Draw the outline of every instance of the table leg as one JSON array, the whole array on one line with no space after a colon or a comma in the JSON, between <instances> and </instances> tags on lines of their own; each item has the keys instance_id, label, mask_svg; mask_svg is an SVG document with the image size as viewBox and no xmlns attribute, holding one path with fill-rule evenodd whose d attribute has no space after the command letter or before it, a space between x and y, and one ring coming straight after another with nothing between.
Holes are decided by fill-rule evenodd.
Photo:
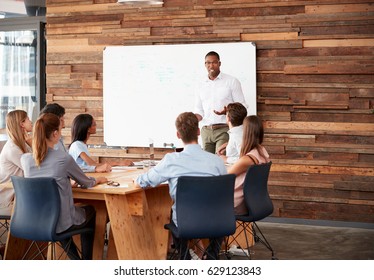
<instances>
[{"instance_id":1,"label":"table leg","mask_svg":"<svg viewBox=\"0 0 374 280\"><path fill-rule=\"evenodd\" d=\"M149 213L151 217L152 222L152 226L155 236L157 255L158 253L158 259L162 260L166 259L167 255L169 236L169 231L164 229L164 225L170 222L170 214L172 203L172 201L169 194L169 190L168 186L160 186L156 188L145 189L145 193L147 198Z\"/></svg>"},{"instance_id":2,"label":"table leg","mask_svg":"<svg viewBox=\"0 0 374 280\"><path fill-rule=\"evenodd\" d=\"M149 259L158 259L158 255L155 242L154 230L152 227L152 221L149 212L147 200L144 192L142 191L125 195L111 194L105 194L105 198L108 212L111 224L111 231L112 231L118 257L118 259L123 260L128 259L133 260L138 259L142 260Z\"/></svg>"},{"instance_id":3,"label":"table leg","mask_svg":"<svg viewBox=\"0 0 374 280\"><path fill-rule=\"evenodd\" d=\"M104 247L105 237L106 225L108 221L108 215L106 207L105 201L101 200L95 200L75 199L75 202L83 203L88 205L92 205L95 208L96 214L95 235L93 251L93 259L96 260L102 260L104 256ZM79 244L77 241L77 245Z\"/></svg>"}]
</instances>

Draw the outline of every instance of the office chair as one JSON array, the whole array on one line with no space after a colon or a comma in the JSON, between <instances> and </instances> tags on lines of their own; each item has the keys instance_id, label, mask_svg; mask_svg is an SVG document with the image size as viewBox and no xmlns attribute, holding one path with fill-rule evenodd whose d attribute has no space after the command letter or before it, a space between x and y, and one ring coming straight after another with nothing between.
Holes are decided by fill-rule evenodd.
<instances>
[{"instance_id":1,"label":"office chair","mask_svg":"<svg viewBox=\"0 0 374 280\"><path fill-rule=\"evenodd\" d=\"M248 213L244 215L236 215L237 229L235 236L231 236L232 239L229 245L236 240L237 237L244 232L247 253L241 245L242 252L250 259L251 257L248 238L248 234L251 234L256 242L259 242L266 246L267 249L271 251L272 259L277 259L273 249L258 226L256 222L261 220L273 213L273 205L268 192L268 179L272 162L264 164L253 165L248 168L245 178L243 188L245 204L248 210Z\"/></svg>"},{"instance_id":2,"label":"office chair","mask_svg":"<svg viewBox=\"0 0 374 280\"><path fill-rule=\"evenodd\" d=\"M51 244L51 258L56 260L56 243L62 248L58 242L67 239L71 239L64 249L67 253L72 242L72 236L92 231L92 229L86 228L76 229L60 233L56 233L56 227L60 213L60 197L57 184L54 178L50 178L46 177L42 178L27 178L15 176L11 176L11 178L15 192L15 204L10 227L10 234L16 237L33 241L23 257L24 260L27 256L32 259L36 259L37 257L46 258L45 252ZM36 247L36 252L31 252L33 246ZM58 258L60 258L64 253L63 251ZM78 255L74 257L80 258Z\"/></svg>"},{"instance_id":3,"label":"office chair","mask_svg":"<svg viewBox=\"0 0 374 280\"><path fill-rule=\"evenodd\" d=\"M182 248L182 244L177 244L173 253L170 258L172 259L177 256L181 259L187 258L189 248L193 240L196 247L199 239L219 239L232 234L235 232L235 220L233 200L235 177L232 173L227 175L203 177L193 176L183 176L178 179L176 194L176 212L178 225L177 228L173 222L165 225L164 227L172 232L173 236L179 239L190 240L187 243L187 250ZM199 248L209 258L215 258L206 250ZM184 256L180 255L182 251L186 251ZM221 245L217 243L217 247Z\"/></svg>"},{"instance_id":4,"label":"office chair","mask_svg":"<svg viewBox=\"0 0 374 280\"><path fill-rule=\"evenodd\" d=\"M3 260L4 256L5 244L2 240L4 236L6 237L8 233L9 229L9 222L11 218L11 211L10 209L6 209L4 210L0 210L0 255Z\"/></svg>"},{"instance_id":5,"label":"office chair","mask_svg":"<svg viewBox=\"0 0 374 280\"><path fill-rule=\"evenodd\" d=\"M9 210L2 212L4 211L0 210L0 245L4 245L5 244L1 241L2 239L2 237L6 235L9 229L9 222L11 218L11 214Z\"/></svg>"}]
</instances>

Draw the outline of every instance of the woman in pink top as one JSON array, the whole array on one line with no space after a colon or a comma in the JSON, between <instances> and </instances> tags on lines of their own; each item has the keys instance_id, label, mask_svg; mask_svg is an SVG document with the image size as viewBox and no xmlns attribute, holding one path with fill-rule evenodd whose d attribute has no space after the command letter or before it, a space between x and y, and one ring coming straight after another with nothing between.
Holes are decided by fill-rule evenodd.
<instances>
[{"instance_id":1,"label":"woman in pink top","mask_svg":"<svg viewBox=\"0 0 374 280\"><path fill-rule=\"evenodd\" d=\"M264 136L264 132L262 122L260 118L254 115L245 117L243 124L243 137L239 160L235 163L228 169L228 173L237 175L236 176L234 196L234 200L235 214L239 215L247 213L247 209L244 201L243 186L246 172L251 165L266 163L270 161L268 152L266 150L261 144L262 144Z\"/></svg>"}]
</instances>

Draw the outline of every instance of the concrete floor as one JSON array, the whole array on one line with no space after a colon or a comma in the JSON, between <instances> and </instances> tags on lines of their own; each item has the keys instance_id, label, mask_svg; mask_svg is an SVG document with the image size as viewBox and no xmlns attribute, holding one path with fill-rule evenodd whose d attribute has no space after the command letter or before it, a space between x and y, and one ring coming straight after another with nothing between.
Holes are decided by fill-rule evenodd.
<instances>
[{"instance_id":1,"label":"concrete floor","mask_svg":"<svg viewBox=\"0 0 374 280\"><path fill-rule=\"evenodd\" d=\"M257 222L260 228L276 253L276 257L280 260L374 260L374 224L333 223L329 222L314 221L314 224L302 224L305 220L301 221L291 220L279 222L275 219L264 222ZM251 260L271 260L271 253L260 243L256 243L252 248ZM243 258L235 255L234 259L241 259Z\"/></svg>"},{"instance_id":2,"label":"concrete floor","mask_svg":"<svg viewBox=\"0 0 374 280\"><path fill-rule=\"evenodd\" d=\"M276 257L280 260L374 260L374 224L343 223L339 223L327 221L313 221L290 219L286 220L273 218L257 223L267 239L275 251ZM260 243L256 243L251 249L251 259L256 260L271 260L271 253L265 246ZM232 259L246 259L241 256L232 256ZM221 259L226 259L222 256Z\"/></svg>"}]
</instances>

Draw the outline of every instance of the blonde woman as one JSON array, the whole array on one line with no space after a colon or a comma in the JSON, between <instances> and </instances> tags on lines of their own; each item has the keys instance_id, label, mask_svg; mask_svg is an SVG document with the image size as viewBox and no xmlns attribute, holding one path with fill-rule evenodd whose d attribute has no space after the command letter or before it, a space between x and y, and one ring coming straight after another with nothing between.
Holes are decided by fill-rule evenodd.
<instances>
[{"instance_id":1,"label":"blonde woman","mask_svg":"<svg viewBox=\"0 0 374 280\"><path fill-rule=\"evenodd\" d=\"M26 112L22 110L15 110L8 113L6 117L6 130L8 135L8 139L1 152L0 157L0 184L6 182L10 181L10 177L13 175L19 176L23 176L23 172L20 159L23 154L31 151L31 138L29 134L32 130L32 125L33 125ZM11 211L13 199L14 199L14 189L4 188L0 187L0 211L4 212Z\"/></svg>"}]
</instances>

